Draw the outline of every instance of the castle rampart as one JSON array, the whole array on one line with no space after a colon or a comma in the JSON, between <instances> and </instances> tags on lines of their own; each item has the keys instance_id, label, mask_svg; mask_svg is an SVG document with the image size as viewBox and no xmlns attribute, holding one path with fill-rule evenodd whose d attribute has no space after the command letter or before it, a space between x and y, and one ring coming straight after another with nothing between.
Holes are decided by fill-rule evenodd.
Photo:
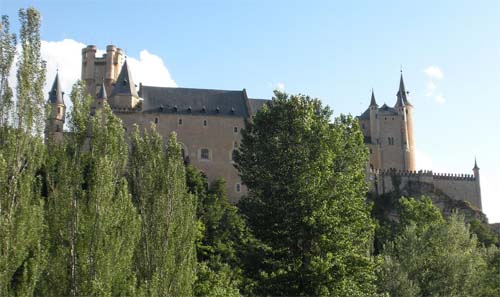
<instances>
[{"instance_id":1,"label":"castle rampart","mask_svg":"<svg viewBox=\"0 0 500 297\"><path fill-rule=\"evenodd\" d=\"M480 189L478 176L467 174L433 173L435 172L428 170L411 171L390 169L384 170L372 169L367 174L367 178L371 192L380 195L396 191L401 191L406 188L425 184L439 190L448 196L456 200L468 201L472 205L480 210L482 209Z\"/></svg>"}]
</instances>

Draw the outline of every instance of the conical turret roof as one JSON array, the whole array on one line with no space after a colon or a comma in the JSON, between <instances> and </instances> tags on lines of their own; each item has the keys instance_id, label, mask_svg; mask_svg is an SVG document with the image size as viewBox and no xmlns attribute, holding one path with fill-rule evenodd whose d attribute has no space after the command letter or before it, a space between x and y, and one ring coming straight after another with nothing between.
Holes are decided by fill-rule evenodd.
<instances>
[{"instance_id":1,"label":"conical turret roof","mask_svg":"<svg viewBox=\"0 0 500 297\"><path fill-rule=\"evenodd\" d=\"M130 95L135 97L139 97L134 83L128 66L127 61L125 61L122 67L121 71L111 92L110 98L116 95Z\"/></svg>"},{"instance_id":2,"label":"conical turret roof","mask_svg":"<svg viewBox=\"0 0 500 297\"><path fill-rule=\"evenodd\" d=\"M399 89L397 93L397 101L395 107L409 106L413 106L409 103L407 96L407 92L405 88L403 77L403 75L401 72L400 80Z\"/></svg>"},{"instance_id":3,"label":"conical turret roof","mask_svg":"<svg viewBox=\"0 0 500 297\"><path fill-rule=\"evenodd\" d=\"M107 100L107 95L105 87L104 82L102 82L100 90L98 94L97 99Z\"/></svg>"},{"instance_id":4,"label":"conical turret roof","mask_svg":"<svg viewBox=\"0 0 500 297\"><path fill-rule=\"evenodd\" d=\"M370 107L375 106L377 106L378 108L378 103L377 105L374 93L374 91L372 88L372 91L371 98Z\"/></svg>"},{"instance_id":5,"label":"conical turret roof","mask_svg":"<svg viewBox=\"0 0 500 297\"><path fill-rule=\"evenodd\" d=\"M50 92L49 93L49 102L53 104L59 104L64 105L63 94L60 84L58 73L57 73Z\"/></svg>"}]
</instances>

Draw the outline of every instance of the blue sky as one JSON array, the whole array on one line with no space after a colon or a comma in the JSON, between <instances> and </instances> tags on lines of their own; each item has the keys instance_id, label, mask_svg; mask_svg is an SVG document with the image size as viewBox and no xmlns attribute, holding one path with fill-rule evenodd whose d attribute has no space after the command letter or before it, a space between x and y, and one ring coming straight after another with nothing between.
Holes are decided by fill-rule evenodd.
<instances>
[{"instance_id":1,"label":"blue sky","mask_svg":"<svg viewBox=\"0 0 500 297\"><path fill-rule=\"evenodd\" d=\"M95 44L101 49L112 43L124 49L129 57L137 59L137 69L158 61L164 69L138 76L143 80L164 78L165 84L187 87L229 89L246 89L251 98L271 98L273 88L282 87L288 92L308 94L321 99L338 113L360 114L366 108L373 88L378 102L394 105L399 79L399 72L402 67L411 102L415 107L415 128L419 167L440 172L470 173L476 155L481 172L484 211L492 222L500 222L500 1L215 1L46 1L0 0L0 14L10 15L14 31L17 24L17 9L34 5L43 15L42 39L49 42L74 41L73 48L86 44ZM68 81L79 72L79 51L75 52L77 63L65 70ZM63 43L53 46L64 50ZM58 65L64 78L63 65Z\"/></svg>"}]
</instances>

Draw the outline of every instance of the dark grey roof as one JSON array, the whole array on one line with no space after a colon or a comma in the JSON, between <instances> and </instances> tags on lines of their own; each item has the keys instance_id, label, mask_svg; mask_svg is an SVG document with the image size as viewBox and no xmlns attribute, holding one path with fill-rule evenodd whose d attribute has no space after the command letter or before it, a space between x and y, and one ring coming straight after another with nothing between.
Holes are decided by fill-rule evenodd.
<instances>
[{"instance_id":1,"label":"dark grey roof","mask_svg":"<svg viewBox=\"0 0 500 297\"><path fill-rule=\"evenodd\" d=\"M154 87L141 85L140 94L143 99L142 108L143 112L158 112L188 114L197 114L220 115L244 117L248 117L249 113L245 101L245 91L236 91L222 90L204 89L161 87Z\"/></svg>"},{"instance_id":2,"label":"dark grey roof","mask_svg":"<svg viewBox=\"0 0 500 297\"><path fill-rule=\"evenodd\" d=\"M251 112L252 115L254 115L259 111L261 110L264 104L272 102L270 101L272 100L264 99L250 99L250 98L248 99Z\"/></svg>"},{"instance_id":3,"label":"dark grey roof","mask_svg":"<svg viewBox=\"0 0 500 297\"><path fill-rule=\"evenodd\" d=\"M105 88L104 81L101 85L101 87L97 97L97 99L107 100L107 96Z\"/></svg>"},{"instance_id":4,"label":"dark grey roof","mask_svg":"<svg viewBox=\"0 0 500 297\"><path fill-rule=\"evenodd\" d=\"M367 109L359 116L358 115L358 119L370 119L370 110L369 108Z\"/></svg>"},{"instance_id":5,"label":"dark grey roof","mask_svg":"<svg viewBox=\"0 0 500 297\"><path fill-rule=\"evenodd\" d=\"M57 73L53 84L50 92L49 93L49 102L53 104L60 104L64 105L63 94L63 93L61 90L61 88L59 80L58 73Z\"/></svg>"},{"instance_id":6,"label":"dark grey roof","mask_svg":"<svg viewBox=\"0 0 500 297\"><path fill-rule=\"evenodd\" d=\"M384 103L384 105L378 109L379 112L385 115L398 115L397 111L393 107L389 107L388 105Z\"/></svg>"},{"instance_id":7,"label":"dark grey roof","mask_svg":"<svg viewBox=\"0 0 500 297\"><path fill-rule=\"evenodd\" d=\"M371 99L370 106L378 106L378 103L377 105L373 89L372 90Z\"/></svg>"},{"instance_id":8,"label":"dark grey roof","mask_svg":"<svg viewBox=\"0 0 500 297\"><path fill-rule=\"evenodd\" d=\"M110 97L112 97L116 95L129 95L133 96L138 97L138 95L135 84L134 84L130 70L127 64L126 60L123 65L119 75L114 86L113 87Z\"/></svg>"},{"instance_id":9,"label":"dark grey roof","mask_svg":"<svg viewBox=\"0 0 500 297\"><path fill-rule=\"evenodd\" d=\"M412 106L409 102L407 96L407 91L406 93L404 82L402 73L401 73L399 89L397 93L397 101L395 107L404 106Z\"/></svg>"}]
</instances>

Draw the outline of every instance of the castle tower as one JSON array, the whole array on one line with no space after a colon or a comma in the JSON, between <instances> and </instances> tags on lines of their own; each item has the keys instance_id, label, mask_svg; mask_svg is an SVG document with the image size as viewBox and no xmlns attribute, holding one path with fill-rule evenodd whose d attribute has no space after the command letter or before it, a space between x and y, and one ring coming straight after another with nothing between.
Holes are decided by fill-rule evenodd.
<instances>
[{"instance_id":1,"label":"castle tower","mask_svg":"<svg viewBox=\"0 0 500 297\"><path fill-rule=\"evenodd\" d=\"M101 57L96 57L97 48L93 45L88 45L87 47L82 49L82 80L85 81L87 92L95 99L100 90L100 82L104 82L107 95L111 92L113 85L116 80L122 65L123 54L121 49L113 45L108 45L106 48L106 53Z\"/></svg>"},{"instance_id":2,"label":"castle tower","mask_svg":"<svg viewBox=\"0 0 500 297\"><path fill-rule=\"evenodd\" d=\"M415 155L415 147L413 127L413 107L409 101L407 97L408 93L405 88L402 72L401 74L399 88L397 95L397 101L395 107L397 111L403 118L401 129L402 145L404 161L404 165L403 169L414 171L416 170Z\"/></svg>"},{"instance_id":3,"label":"castle tower","mask_svg":"<svg viewBox=\"0 0 500 297\"><path fill-rule=\"evenodd\" d=\"M474 203L478 208L482 210L481 187L480 189L480 172L479 174L480 169L477 164L477 160L475 159L473 170L474 178L475 176L476 186L476 197L478 197L478 201L474 201Z\"/></svg>"},{"instance_id":4,"label":"castle tower","mask_svg":"<svg viewBox=\"0 0 500 297\"><path fill-rule=\"evenodd\" d=\"M65 120L65 106L63 98L64 94L61 90L58 73L57 73L49 95L48 104L50 105L51 109L46 129L46 138L51 138L58 142L63 140L63 128Z\"/></svg>"},{"instance_id":5,"label":"castle tower","mask_svg":"<svg viewBox=\"0 0 500 297\"><path fill-rule=\"evenodd\" d=\"M106 87L104 82L102 82L100 88L98 95L96 97L93 102L91 106L91 113L94 114L97 109L101 109L107 102L108 98L107 96Z\"/></svg>"},{"instance_id":6,"label":"castle tower","mask_svg":"<svg viewBox=\"0 0 500 297\"><path fill-rule=\"evenodd\" d=\"M133 79L126 60L123 65L119 75L112 89L111 93L109 97L109 103L112 109L119 110L128 110L132 109L138 104L139 98Z\"/></svg>"},{"instance_id":7,"label":"castle tower","mask_svg":"<svg viewBox=\"0 0 500 297\"><path fill-rule=\"evenodd\" d=\"M372 169L376 168L380 168L380 151L377 142L379 138L379 126L377 121L377 117L378 105L376 101L373 89L372 90L371 99L369 108L370 112L370 138L371 142L370 151L370 166Z\"/></svg>"}]
</instances>

